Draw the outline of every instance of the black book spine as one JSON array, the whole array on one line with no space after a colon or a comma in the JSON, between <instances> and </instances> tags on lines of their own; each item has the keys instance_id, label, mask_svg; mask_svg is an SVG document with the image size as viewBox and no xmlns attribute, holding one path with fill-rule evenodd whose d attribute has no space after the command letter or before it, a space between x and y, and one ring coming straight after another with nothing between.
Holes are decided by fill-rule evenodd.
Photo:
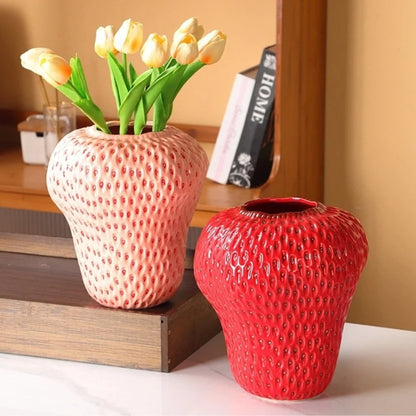
<instances>
[{"instance_id":1,"label":"black book spine","mask_svg":"<svg viewBox=\"0 0 416 416\"><path fill-rule=\"evenodd\" d=\"M264 141L267 140L267 133L271 127L274 104L275 92L276 60L274 47L264 48L254 88L244 126L228 179L228 183L232 183L239 186L247 188L261 185L254 182L254 177L267 176L255 174L260 169L269 169L270 173L270 167L264 166L258 166L259 157L263 147L264 150Z\"/></svg>"}]
</instances>

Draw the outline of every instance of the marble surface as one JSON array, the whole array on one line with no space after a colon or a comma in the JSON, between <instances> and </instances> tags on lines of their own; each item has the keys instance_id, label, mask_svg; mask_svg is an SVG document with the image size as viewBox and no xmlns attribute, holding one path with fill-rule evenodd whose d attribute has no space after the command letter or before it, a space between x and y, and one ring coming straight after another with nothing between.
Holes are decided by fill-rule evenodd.
<instances>
[{"instance_id":1,"label":"marble surface","mask_svg":"<svg viewBox=\"0 0 416 416\"><path fill-rule=\"evenodd\" d=\"M317 398L295 402L269 402L253 396L241 389L232 377L227 360L223 337L219 334L169 374L164 373L5 354L0 354L0 416L97 415L114 416L127 415L284 415L407 414L416 415L416 332L350 324L345 326L341 350L334 378L326 391Z\"/></svg>"}]
</instances>

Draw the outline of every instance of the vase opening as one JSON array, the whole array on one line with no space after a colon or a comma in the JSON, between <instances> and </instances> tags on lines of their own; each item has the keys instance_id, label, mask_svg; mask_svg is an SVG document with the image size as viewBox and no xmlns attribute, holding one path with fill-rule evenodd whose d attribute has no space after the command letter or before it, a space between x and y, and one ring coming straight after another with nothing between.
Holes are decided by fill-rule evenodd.
<instances>
[{"instance_id":1,"label":"vase opening","mask_svg":"<svg viewBox=\"0 0 416 416\"><path fill-rule=\"evenodd\" d=\"M107 124L110 130L111 134L116 135L118 135L120 126L118 122L111 122ZM125 134L130 135L134 135L134 127L131 123L128 127L127 133ZM148 125L146 125L143 129L142 134L148 133L152 131L152 126Z\"/></svg>"},{"instance_id":2,"label":"vase opening","mask_svg":"<svg viewBox=\"0 0 416 416\"><path fill-rule=\"evenodd\" d=\"M257 212L265 214L277 214L295 212L301 212L311 208L314 208L318 205L317 202L311 201L305 199L297 198L268 198L264 199L255 200L247 202L244 206L244 209L249 212Z\"/></svg>"}]
</instances>

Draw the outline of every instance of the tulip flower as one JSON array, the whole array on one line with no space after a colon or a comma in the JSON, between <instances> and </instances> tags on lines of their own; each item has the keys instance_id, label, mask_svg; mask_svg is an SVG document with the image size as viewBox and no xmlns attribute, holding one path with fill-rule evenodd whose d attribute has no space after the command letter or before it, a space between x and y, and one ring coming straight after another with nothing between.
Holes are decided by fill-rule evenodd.
<instances>
[{"instance_id":1,"label":"tulip flower","mask_svg":"<svg viewBox=\"0 0 416 416\"><path fill-rule=\"evenodd\" d=\"M143 61L146 65L150 67L157 68L163 66L167 61L169 57L168 52L168 41L166 35L159 35L156 33L151 33L148 38L144 44L141 50L141 57Z\"/></svg>"},{"instance_id":2,"label":"tulip flower","mask_svg":"<svg viewBox=\"0 0 416 416\"><path fill-rule=\"evenodd\" d=\"M101 57L107 60L120 125L118 134L126 134L130 123L133 122L134 134L140 134L146 125L151 109L153 118L152 131L162 131L172 113L174 100L184 85L195 73L208 64L212 64L218 61L222 55L225 47L226 37L222 32L216 30L203 37L204 30L196 18L192 17L183 22L175 32L170 52L166 36L152 33L143 44L143 25L129 18L124 20L115 34L112 25L98 27L93 50ZM42 91L45 96L45 102L49 102L45 85L45 81L65 96L79 109L102 131L112 134L101 110L92 99L80 58L76 56L71 58L69 62L48 48L32 48L21 55L21 65L39 75ZM128 62L128 56L139 51L143 61L150 68L138 75L132 62ZM121 51L121 60L115 55Z\"/></svg>"},{"instance_id":3,"label":"tulip flower","mask_svg":"<svg viewBox=\"0 0 416 416\"><path fill-rule=\"evenodd\" d=\"M97 55L102 58L106 58L109 51L115 54L118 52L114 45L114 30L112 25L104 26L99 27L96 31L96 36L94 48Z\"/></svg>"},{"instance_id":4,"label":"tulip flower","mask_svg":"<svg viewBox=\"0 0 416 416\"><path fill-rule=\"evenodd\" d=\"M226 37L223 33L218 30L214 30L208 34L198 41L199 55L198 57L200 61L206 64L212 64L217 62L221 57L223 53L225 46L226 41Z\"/></svg>"},{"instance_id":5,"label":"tulip flower","mask_svg":"<svg viewBox=\"0 0 416 416\"><path fill-rule=\"evenodd\" d=\"M65 59L60 56L50 52L43 52L39 57L39 61L38 63L40 71L40 75L50 84L55 87L58 87L64 84L66 84L71 76L72 70L69 64Z\"/></svg>"},{"instance_id":6,"label":"tulip flower","mask_svg":"<svg viewBox=\"0 0 416 416\"><path fill-rule=\"evenodd\" d=\"M198 44L196 38L192 34L184 33L177 36L172 45L171 50L171 54L174 59L179 63L183 65L189 64L195 60L198 56Z\"/></svg>"},{"instance_id":7,"label":"tulip flower","mask_svg":"<svg viewBox=\"0 0 416 416\"><path fill-rule=\"evenodd\" d=\"M182 24L175 33L174 35L174 39L175 41L176 37L180 36L186 33L193 35L196 39L197 40L201 39L201 38L203 34L204 30L203 26L198 24L198 20L194 17L191 17L182 23Z\"/></svg>"},{"instance_id":8,"label":"tulip flower","mask_svg":"<svg viewBox=\"0 0 416 416\"><path fill-rule=\"evenodd\" d=\"M41 54L46 53L53 53L52 49L40 47L35 47L37 48L32 48L27 51L20 56L21 60L21 64L23 68L30 70L38 75L42 75L39 66L39 58Z\"/></svg>"},{"instance_id":9,"label":"tulip flower","mask_svg":"<svg viewBox=\"0 0 416 416\"><path fill-rule=\"evenodd\" d=\"M143 26L141 23L132 21L130 18L123 22L121 26L114 36L114 47L119 51L124 54L133 54L139 51L140 47L142 46L143 36Z\"/></svg>"}]
</instances>

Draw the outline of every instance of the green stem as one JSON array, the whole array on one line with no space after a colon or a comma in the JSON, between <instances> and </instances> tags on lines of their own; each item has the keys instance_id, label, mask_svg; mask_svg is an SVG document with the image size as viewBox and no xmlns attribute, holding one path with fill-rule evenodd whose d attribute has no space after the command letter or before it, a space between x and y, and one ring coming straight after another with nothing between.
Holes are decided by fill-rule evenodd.
<instances>
[{"instance_id":1,"label":"green stem","mask_svg":"<svg viewBox=\"0 0 416 416\"><path fill-rule=\"evenodd\" d=\"M39 76L41 88L42 93L44 97L45 103L48 106L50 106L50 103L46 88L44 80L42 76L40 74Z\"/></svg>"},{"instance_id":2,"label":"green stem","mask_svg":"<svg viewBox=\"0 0 416 416\"><path fill-rule=\"evenodd\" d=\"M127 54L123 53L122 56L122 63L124 71L126 81L128 82L128 69L127 58Z\"/></svg>"}]
</instances>

